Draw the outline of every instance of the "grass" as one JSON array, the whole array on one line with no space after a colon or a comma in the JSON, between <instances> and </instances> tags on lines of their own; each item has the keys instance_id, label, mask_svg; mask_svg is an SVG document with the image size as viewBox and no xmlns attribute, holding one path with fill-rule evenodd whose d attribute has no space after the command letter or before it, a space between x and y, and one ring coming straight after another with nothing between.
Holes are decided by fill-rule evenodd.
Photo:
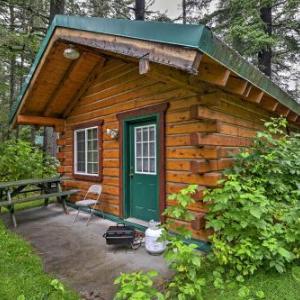
<instances>
[{"instance_id":1,"label":"grass","mask_svg":"<svg viewBox=\"0 0 300 300\"><path fill-rule=\"evenodd\" d=\"M20 299L24 300L56 299L75 300L79 299L79 296L68 288L61 286L64 292L59 291L59 287L54 287L53 277L44 272L41 260L33 251L30 245L17 235L8 231L1 221L0 224L0 300L15 300Z\"/></svg>"},{"instance_id":2,"label":"grass","mask_svg":"<svg viewBox=\"0 0 300 300\"><path fill-rule=\"evenodd\" d=\"M262 270L257 273L242 284L250 290L250 295L244 298L239 297L239 289L242 287L235 284L225 287L224 291L214 288L212 282L208 282L208 286L206 286L204 294L204 299L224 300L247 299L260 299L256 296L256 292L263 291L264 295L263 299L270 300L300 300L300 281L296 280L292 275L292 271L290 268L286 273L280 274L274 271L266 271Z\"/></svg>"}]
</instances>

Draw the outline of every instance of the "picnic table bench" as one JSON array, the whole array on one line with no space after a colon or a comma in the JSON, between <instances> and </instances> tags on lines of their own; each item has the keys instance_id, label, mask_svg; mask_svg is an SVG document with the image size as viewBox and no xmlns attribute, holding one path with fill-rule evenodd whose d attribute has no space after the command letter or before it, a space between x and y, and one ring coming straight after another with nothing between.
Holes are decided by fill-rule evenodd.
<instances>
[{"instance_id":1,"label":"picnic table bench","mask_svg":"<svg viewBox=\"0 0 300 300\"><path fill-rule=\"evenodd\" d=\"M75 194L80 191L74 189L70 190L62 191L61 184L61 178L55 177L56 178L38 179L30 179L0 183L0 212L2 207L7 207L11 215L14 227L17 227L17 223L16 219L14 206L15 204L28 202L36 200L44 200L44 205L47 206L50 198L56 198L58 202L60 201L62 205L64 213L67 214L68 213L66 205L66 201L69 196Z\"/></svg>"}]
</instances>

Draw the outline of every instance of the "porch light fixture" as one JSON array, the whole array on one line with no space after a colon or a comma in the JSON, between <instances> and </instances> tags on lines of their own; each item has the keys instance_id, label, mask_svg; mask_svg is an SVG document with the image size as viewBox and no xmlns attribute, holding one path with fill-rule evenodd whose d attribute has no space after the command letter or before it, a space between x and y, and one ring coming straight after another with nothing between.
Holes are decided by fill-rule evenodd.
<instances>
[{"instance_id":1,"label":"porch light fixture","mask_svg":"<svg viewBox=\"0 0 300 300\"><path fill-rule=\"evenodd\" d=\"M111 138L115 140L118 139L119 135L119 130L117 129L111 129L107 128L106 130L106 134Z\"/></svg>"},{"instance_id":2,"label":"porch light fixture","mask_svg":"<svg viewBox=\"0 0 300 300\"><path fill-rule=\"evenodd\" d=\"M63 56L68 59L73 60L75 60L79 58L80 57L80 53L73 45L69 45L68 48L65 49L63 53Z\"/></svg>"}]
</instances>

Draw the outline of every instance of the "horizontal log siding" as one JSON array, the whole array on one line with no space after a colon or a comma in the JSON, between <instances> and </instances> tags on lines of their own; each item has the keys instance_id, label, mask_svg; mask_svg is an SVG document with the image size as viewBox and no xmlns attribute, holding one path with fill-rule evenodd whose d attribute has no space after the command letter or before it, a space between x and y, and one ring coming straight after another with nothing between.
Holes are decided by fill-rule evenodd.
<instances>
[{"instance_id":1,"label":"horizontal log siding","mask_svg":"<svg viewBox=\"0 0 300 300\"><path fill-rule=\"evenodd\" d=\"M90 121L103 119L103 193L102 198L104 211L117 215L120 214L118 203L119 199L119 146L118 141L112 140L105 134L107 128L118 128L119 124L115 114L125 111L165 102L169 102L169 107L166 114L166 189L167 193L177 192L188 184L198 184L197 202L189 208L196 214L207 210L201 200L204 187L215 187L221 176L222 166L228 166L228 158L231 153L237 152L240 146L245 146L258 129L262 128L262 115L268 117L267 112L257 108L252 111L247 102L236 101L237 105L227 99L221 99L225 94L220 90L216 90L217 106L207 105L207 101L200 95L192 91L182 89L172 84L148 78L146 75L138 75L138 66L115 60L108 60L97 79L93 82L67 119L65 132L58 141L62 153L58 154L62 166L59 170L72 179L72 126ZM71 179L64 183L66 187L78 188L83 191L73 199L74 201L82 196L92 182ZM193 230L194 237L201 239L207 239L207 233L203 230ZM204 144L192 144L191 137L194 133L203 134L197 139ZM166 200L168 205L177 205L174 201ZM201 167L205 168L204 172L196 170ZM191 224L186 225L191 229Z\"/></svg>"}]
</instances>

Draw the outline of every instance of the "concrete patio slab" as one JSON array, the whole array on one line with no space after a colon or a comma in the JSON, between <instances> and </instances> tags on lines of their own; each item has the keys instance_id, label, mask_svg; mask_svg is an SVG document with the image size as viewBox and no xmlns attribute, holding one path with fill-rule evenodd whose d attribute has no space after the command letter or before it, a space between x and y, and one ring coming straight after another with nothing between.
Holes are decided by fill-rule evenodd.
<instances>
[{"instance_id":1,"label":"concrete patio slab","mask_svg":"<svg viewBox=\"0 0 300 300\"><path fill-rule=\"evenodd\" d=\"M115 292L115 288L113 284L114 279L122 272L129 272L141 270L157 270L162 278L167 277L169 272L162 256L152 256L147 253L143 246L137 250L132 250L124 248L116 248L112 246L107 246L105 240L102 236L108 227L116 223L95 216L87 227L86 225L88 215L83 213L79 217L77 222L73 224L75 210L69 209L70 215L63 215L61 207L53 204L46 207L36 208L17 212L18 228L12 228L10 217L6 214L1 216L4 221L10 229L16 232L31 243L43 260L45 271L53 274L83 295L94 295L89 299L99 299L112 300Z\"/></svg>"}]
</instances>

